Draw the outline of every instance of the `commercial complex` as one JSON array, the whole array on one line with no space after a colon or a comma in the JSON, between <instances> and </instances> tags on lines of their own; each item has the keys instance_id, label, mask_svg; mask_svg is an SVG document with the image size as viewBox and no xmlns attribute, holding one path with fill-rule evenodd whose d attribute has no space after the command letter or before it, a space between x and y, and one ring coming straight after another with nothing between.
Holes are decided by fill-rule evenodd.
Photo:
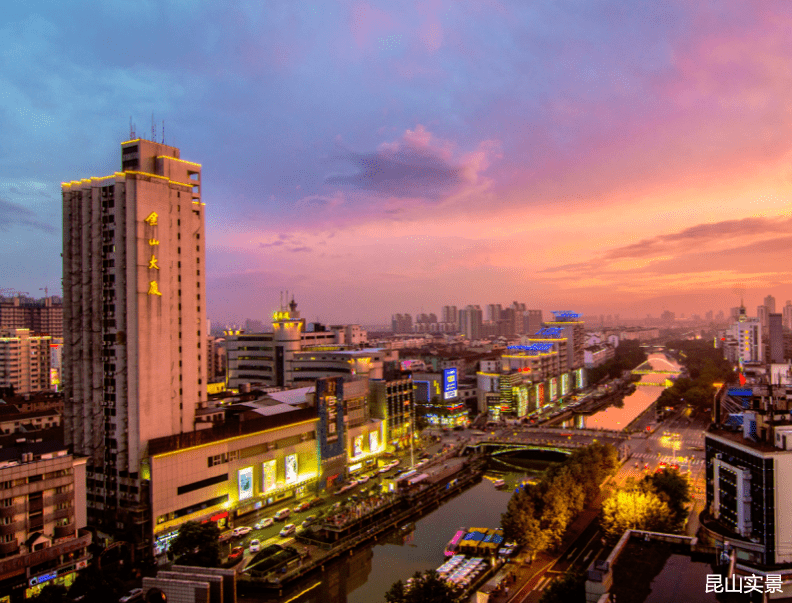
<instances>
[{"instance_id":1,"label":"commercial complex","mask_svg":"<svg viewBox=\"0 0 792 603\"><path fill-rule=\"evenodd\" d=\"M122 533L142 547L151 531L148 488L147 447L150 440L193 430L196 412L206 401L205 261L204 208L201 199L201 165L180 159L179 149L138 138L121 144L121 170L111 175L63 183L63 250L65 441L76 453L87 456L89 521L106 535Z\"/></svg>"}]
</instances>

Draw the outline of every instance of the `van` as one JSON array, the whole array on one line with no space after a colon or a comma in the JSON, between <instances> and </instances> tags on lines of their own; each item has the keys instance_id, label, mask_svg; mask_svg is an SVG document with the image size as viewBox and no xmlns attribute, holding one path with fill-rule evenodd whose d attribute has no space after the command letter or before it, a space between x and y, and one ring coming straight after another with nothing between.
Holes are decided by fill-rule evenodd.
<instances>
[{"instance_id":1,"label":"van","mask_svg":"<svg viewBox=\"0 0 792 603\"><path fill-rule=\"evenodd\" d=\"M285 521L291 514L291 509L287 508L286 508L279 510L274 516L275 521Z\"/></svg>"}]
</instances>

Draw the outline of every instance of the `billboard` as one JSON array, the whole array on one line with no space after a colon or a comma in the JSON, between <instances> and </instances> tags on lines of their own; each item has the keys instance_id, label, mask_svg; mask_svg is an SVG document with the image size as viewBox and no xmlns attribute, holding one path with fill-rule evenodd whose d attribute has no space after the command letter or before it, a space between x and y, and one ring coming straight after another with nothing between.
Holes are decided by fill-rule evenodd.
<instances>
[{"instance_id":1,"label":"billboard","mask_svg":"<svg viewBox=\"0 0 792 603\"><path fill-rule=\"evenodd\" d=\"M297 481L298 473L298 461L297 454L294 454L285 456L285 480L287 484L293 483Z\"/></svg>"},{"instance_id":2,"label":"billboard","mask_svg":"<svg viewBox=\"0 0 792 603\"><path fill-rule=\"evenodd\" d=\"M444 388L444 400L452 399L457 397L457 368L449 368L443 370Z\"/></svg>"},{"instance_id":3,"label":"billboard","mask_svg":"<svg viewBox=\"0 0 792 603\"><path fill-rule=\"evenodd\" d=\"M377 451L379 447L379 441L378 443L379 434L376 430L369 433L369 450L372 454Z\"/></svg>"},{"instance_id":4,"label":"billboard","mask_svg":"<svg viewBox=\"0 0 792 603\"><path fill-rule=\"evenodd\" d=\"M238 471L238 484L239 494L238 499L241 501L253 497L253 467L247 467Z\"/></svg>"},{"instance_id":5,"label":"billboard","mask_svg":"<svg viewBox=\"0 0 792 603\"><path fill-rule=\"evenodd\" d=\"M553 377L550 381L550 401L556 401L558 394L558 381L556 377Z\"/></svg>"},{"instance_id":6,"label":"billboard","mask_svg":"<svg viewBox=\"0 0 792 603\"><path fill-rule=\"evenodd\" d=\"M268 491L274 488L275 486L277 474L277 460L270 460L262 463L262 492L266 493Z\"/></svg>"},{"instance_id":7,"label":"billboard","mask_svg":"<svg viewBox=\"0 0 792 603\"><path fill-rule=\"evenodd\" d=\"M570 376L567 372L561 375L561 395L563 396L567 394L570 390Z\"/></svg>"},{"instance_id":8,"label":"billboard","mask_svg":"<svg viewBox=\"0 0 792 603\"><path fill-rule=\"evenodd\" d=\"M359 435L354 438L353 443L353 458L363 455L363 448L362 450L363 442L363 435Z\"/></svg>"},{"instance_id":9,"label":"billboard","mask_svg":"<svg viewBox=\"0 0 792 603\"><path fill-rule=\"evenodd\" d=\"M527 414L528 406L528 389L526 385L521 385L515 388L516 410L518 417L523 417Z\"/></svg>"}]
</instances>

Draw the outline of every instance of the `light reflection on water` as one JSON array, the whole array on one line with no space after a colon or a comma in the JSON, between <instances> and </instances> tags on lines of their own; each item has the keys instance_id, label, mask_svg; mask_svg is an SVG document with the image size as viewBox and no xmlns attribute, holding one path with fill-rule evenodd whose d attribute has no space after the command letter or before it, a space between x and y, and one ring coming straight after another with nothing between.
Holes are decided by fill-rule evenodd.
<instances>
[{"instance_id":1,"label":"light reflection on water","mask_svg":"<svg viewBox=\"0 0 792 603\"><path fill-rule=\"evenodd\" d=\"M620 430L625 428L659 397L665 388L663 386L645 385L638 384L635 393L625 397L623 406L611 406L601 411L583 417L584 427L594 429L598 428L616 430ZM679 370L679 364L669 360L662 354L651 354L648 360L655 370L669 369L674 370ZM650 375L642 375L641 382L662 382L668 377L672 377L672 374L652 374Z\"/></svg>"}]
</instances>

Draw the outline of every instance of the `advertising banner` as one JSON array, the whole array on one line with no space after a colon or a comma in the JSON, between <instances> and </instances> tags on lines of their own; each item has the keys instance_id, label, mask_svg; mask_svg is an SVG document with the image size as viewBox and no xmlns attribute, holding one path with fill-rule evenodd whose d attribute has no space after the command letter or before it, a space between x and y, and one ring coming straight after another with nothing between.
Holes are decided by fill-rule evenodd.
<instances>
[{"instance_id":1,"label":"advertising banner","mask_svg":"<svg viewBox=\"0 0 792 603\"><path fill-rule=\"evenodd\" d=\"M448 369L444 369L443 373L444 381L444 400L452 399L457 397L457 368L450 368Z\"/></svg>"},{"instance_id":2,"label":"advertising banner","mask_svg":"<svg viewBox=\"0 0 792 603\"><path fill-rule=\"evenodd\" d=\"M253 497L253 467L248 467L243 469L239 470L238 475L239 500L241 501Z\"/></svg>"},{"instance_id":3,"label":"advertising banner","mask_svg":"<svg viewBox=\"0 0 792 603\"><path fill-rule=\"evenodd\" d=\"M379 447L378 442L379 434L376 430L369 433L369 451L373 453L377 451Z\"/></svg>"},{"instance_id":4,"label":"advertising banner","mask_svg":"<svg viewBox=\"0 0 792 603\"><path fill-rule=\"evenodd\" d=\"M262 466L262 492L266 493L268 491L274 488L275 486L277 474L277 460L271 460L263 463Z\"/></svg>"},{"instance_id":5,"label":"advertising banner","mask_svg":"<svg viewBox=\"0 0 792 603\"><path fill-rule=\"evenodd\" d=\"M353 440L353 458L363 455L363 448L362 450L363 442L363 435L358 435Z\"/></svg>"},{"instance_id":6,"label":"advertising banner","mask_svg":"<svg viewBox=\"0 0 792 603\"><path fill-rule=\"evenodd\" d=\"M293 454L285 457L285 480L287 484L293 483L297 481L298 475L298 461L297 454Z\"/></svg>"}]
</instances>

